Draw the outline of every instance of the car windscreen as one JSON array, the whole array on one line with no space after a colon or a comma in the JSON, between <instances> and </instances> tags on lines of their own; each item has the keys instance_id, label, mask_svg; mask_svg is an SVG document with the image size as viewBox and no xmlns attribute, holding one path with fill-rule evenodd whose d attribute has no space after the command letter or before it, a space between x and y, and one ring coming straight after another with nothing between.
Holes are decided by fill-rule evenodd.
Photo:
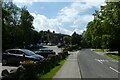
<instances>
[{"instance_id":1,"label":"car windscreen","mask_svg":"<svg viewBox=\"0 0 120 80\"><path fill-rule=\"evenodd\" d=\"M35 53L29 50L22 50L26 55L30 56L35 55Z\"/></svg>"}]
</instances>

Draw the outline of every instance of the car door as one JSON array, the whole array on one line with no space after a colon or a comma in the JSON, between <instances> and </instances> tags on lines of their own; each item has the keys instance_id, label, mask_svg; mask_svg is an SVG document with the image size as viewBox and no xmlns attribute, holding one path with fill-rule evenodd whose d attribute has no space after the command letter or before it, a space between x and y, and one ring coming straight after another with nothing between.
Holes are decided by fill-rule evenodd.
<instances>
[{"instance_id":1,"label":"car door","mask_svg":"<svg viewBox=\"0 0 120 80\"><path fill-rule=\"evenodd\" d=\"M17 62L16 50L8 50L7 53L8 56L7 59L9 63L17 63L18 61Z\"/></svg>"},{"instance_id":2,"label":"car door","mask_svg":"<svg viewBox=\"0 0 120 80\"><path fill-rule=\"evenodd\" d=\"M26 60L25 59L24 52L20 51L21 50L16 50L16 57L18 58L16 58L18 62Z\"/></svg>"}]
</instances>

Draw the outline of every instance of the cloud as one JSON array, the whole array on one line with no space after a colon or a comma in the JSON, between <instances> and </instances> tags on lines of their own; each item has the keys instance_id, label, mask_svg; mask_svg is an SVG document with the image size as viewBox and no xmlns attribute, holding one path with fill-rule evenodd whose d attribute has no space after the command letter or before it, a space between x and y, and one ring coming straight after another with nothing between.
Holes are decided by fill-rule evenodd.
<instances>
[{"instance_id":1,"label":"cloud","mask_svg":"<svg viewBox=\"0 0 120 80\"><path fill-rule=\"evenodd\" d=\"M64 28L62 24L61 23L56 20L58 19L50 19L43 15L38 14L34 13L31 13L32 16L34 16L33 26L36 28L34 29L38 31L42 30L47 31L47 30L54 31L58 33L60 33L60 32L65 34L69 34L72 32Z\"/></svg>"},{"instance_id":2,"label":"cloud","mask_svg":"<svg viewBox=\"0 0 120 80\"><path fill-rule=\"evenodd\" d=\"M91 0L80 0L84 2L72 2L70 6L67 6L63 8L60 10L59 11L56 17L54 18L49 18L44 15L39 14L35 13L31 13L32 16L33 14L34 18L33 25L37 31L43 30L48 31L46 30L54 31L58 33L62 33L72 35L72 33L76 32L80 34L86 29L85 26L87 26L87 23L92 20L93 20L93 16L92 15L87 13L89 10L90 9L92 9L94 7L99 8L100 5L104 3L104 0L99 0L101 1L97 0L98 1L93 0L89 1Z\"/></svg>"}]
</instances>

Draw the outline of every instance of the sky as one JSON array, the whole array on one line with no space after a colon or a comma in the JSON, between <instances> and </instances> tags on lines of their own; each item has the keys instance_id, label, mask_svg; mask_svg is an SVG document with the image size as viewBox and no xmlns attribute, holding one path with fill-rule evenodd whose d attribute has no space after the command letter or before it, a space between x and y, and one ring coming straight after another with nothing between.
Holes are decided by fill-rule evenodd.
<instances>
[{"instance_id":1,"label":"sky","mask_svg":"<svg viewBox=\"0 0 120 80\"><path fill-rule=\"evenodd\" d=\"M78 32L76 33L81 34L85 29L86 31L86 25L87 27L88 22L92 21L94 18L92 14L96 11L94 10L99 10L101 5L105 5L105 4L104 0L78 0L74 1L70 0L60 0L62 1L54 0L22 0L16 1L18 0L13 0L14 3L19 7L27 6L27 9L34 18L33 25L34 26L36 31L41 31L41 30L45 31L50 30L51 32L54 31L57 33L59 33L71 35L75 32Z\"/></svg>"}]
</instances>

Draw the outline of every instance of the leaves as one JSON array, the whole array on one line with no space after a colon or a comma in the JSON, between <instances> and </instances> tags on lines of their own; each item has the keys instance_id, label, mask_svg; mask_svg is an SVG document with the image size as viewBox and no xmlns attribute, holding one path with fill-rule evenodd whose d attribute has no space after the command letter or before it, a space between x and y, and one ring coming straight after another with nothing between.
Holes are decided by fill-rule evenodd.
<instances>
[{"instance_id":1,"label":"leaves","mask_svg":"<svg viewBox=\"0 0 120 80\"><path fill-rule=\"evenodd\" d=\"M94 20L88 23L87 28L87 30L85 34L85 38L87 42L87 43L92 44L91 47L98 48L113 48L120 49L120 13L119 15L120 11L120 2L116 2L112 3L113 2L107 2L105 6L101 6L101 9L99 11L95 11L94 15L93 13L94 17Z\"/></svg>"}]
</instances>

